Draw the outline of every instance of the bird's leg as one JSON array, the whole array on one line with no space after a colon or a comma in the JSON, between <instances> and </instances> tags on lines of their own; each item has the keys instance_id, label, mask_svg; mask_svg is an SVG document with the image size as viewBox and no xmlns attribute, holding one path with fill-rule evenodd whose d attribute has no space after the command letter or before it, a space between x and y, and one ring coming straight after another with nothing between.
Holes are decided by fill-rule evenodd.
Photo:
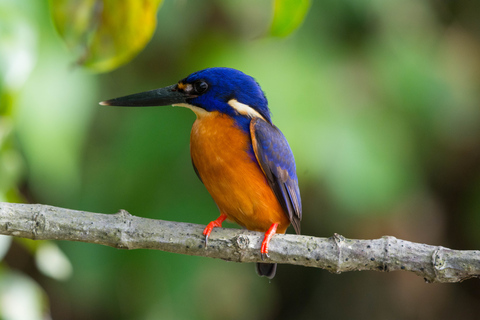
<instances>
[{"instance_id":1,"label":"bird's leg","mask_svg":"<svg viewBox=\"0 0 480 320\"><path fill-rule=\"evenodd\" d=\"M265 236L261 246L261 256L263 261L266 255L267 259L269 257L268 252L268 246L270 241L272 237L276 232L278 225L278 223L273 223L270 227L265 234Z\"/></svg>"},{"instance_id":2,"label":"bird's leg","mask_svg":"<svg viewBox=\"0 0 480 320\"><path fill-rule=\"evenodd\" d=\"M223 213L221 213L221 215L215 220L210 222L205 229L204 228L203 234L205 237L205 247L207 247L207 245L208 239L214 227L221 227L223 222L227 217L227 215Z\"/></svg>"}]
</instances>

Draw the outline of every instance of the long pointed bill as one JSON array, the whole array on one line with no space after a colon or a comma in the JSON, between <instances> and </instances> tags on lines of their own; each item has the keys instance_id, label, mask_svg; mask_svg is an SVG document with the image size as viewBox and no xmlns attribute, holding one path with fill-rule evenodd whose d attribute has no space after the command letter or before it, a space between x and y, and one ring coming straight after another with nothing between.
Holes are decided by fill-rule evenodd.
<instances>
[{"instance_id":1,"label":"long pointed bill","mask_svg":"<svg viewBox=\"0 0 480 320\"><path fill-rule=\"evenodd\" d=\"M114 106L146 106L162 106L176 104L181 103L185 103L187 98L189 98L188 94L181 92L176 90L177 85L172 85L167 87L134 94L122 97L112 99L100 102L101 105Z\"/></svg>"}]
</instances>

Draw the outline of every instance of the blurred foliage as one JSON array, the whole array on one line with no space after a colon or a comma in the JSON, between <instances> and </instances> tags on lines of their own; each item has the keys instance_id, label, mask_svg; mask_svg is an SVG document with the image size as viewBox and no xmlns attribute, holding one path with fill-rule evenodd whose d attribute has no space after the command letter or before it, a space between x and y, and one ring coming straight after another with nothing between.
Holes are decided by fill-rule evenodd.
<instances>
[{"instance_id":1,"label":"blurred foliage","mask_svg":"<svg viewBox=\"0 0 480 320\"><path fill-rule=\"evenodd\" d=\"M9 320L19 320L21 319L40 320L48 318L48 311L46 302L47 298L43 289L32 279L18 272L9 272L0 268L0 307L2 319Z\"/></svg>"},{"instance_id":2,"label":"blurred foliage","mask_svg":"<svg viewBox=\"0 0 480 320\"><path fill-rule=\"evenodd\" d=\"M128 62L140 52L151 38L156 26L156 11L163 0L125 0L121 1L111 0L50 0L52 18L57 30L69 48L79 56L77 63L97 72L105 72L110 71Z\"/></svg>"},{"instance_id":3,"label":"blurred foliage","mask_svg":"<svg viewBox=\"0 0 480 320\"><path fill-rule=\"evenodd\" d=\"M480 3L465 1L308 1L167 1L144 25L133 22L142 13L108 1L61 1L1 0L0 13L0 201L27 201L107 213L117 212L121 207L138 216L205 224L218 216L217 208L191 168L189 153L189 131L195 116L188 110L177 108L115 108L98 106L98 101L172 84L199 69L216 66L235 67L256 78L268 96L275 124L285 133L296 157L304 210L303 233L320 237L338 232L352 238L375 238L386 234L415 241L461 249L479 249L480 217ZM0 254L7 251L0 269L0 319L17 308L4 309L17 287L28 300L34 319L50 314L52 319L315 319L321 317L343 319L402 319L475 318L479 303L478 280L454 285L427 285L411 274L349 273L335 276L321 270L282 265L273 281L256 277L253 266L145 250L131 252L81 243L61 243L0 240ZM71 68L72 62L87 51L96 59L100 53L121 54L119 47L136 51L121 61L97 64L97 72L125 64L109 74L94 74L87 68ZM148 46L148 35L136 49L128 45L133 26L154 28L155 18L159 23ZM111 26L116 30L110 41L102 40ZM54 24L74 53L69 52L55 30ZM82 10L60 11L70 5L81 5ZM150 2L149 13L157 11L158 2ZM126 64L143 47L137 58Z\"/></svg>"},{"instance_id":4,"label":"blurred foliage","mask_svg":"<svg viewBox=\"0 0 480 320\"><path fill-rule=\"evenodd\" d=\"M273 20L270 27L270 36L284 37L292 33L296 29L298 28L305 18L305 14L306 15L311 4L310 0L274 0Z\"/></svg>"}]
</instances>

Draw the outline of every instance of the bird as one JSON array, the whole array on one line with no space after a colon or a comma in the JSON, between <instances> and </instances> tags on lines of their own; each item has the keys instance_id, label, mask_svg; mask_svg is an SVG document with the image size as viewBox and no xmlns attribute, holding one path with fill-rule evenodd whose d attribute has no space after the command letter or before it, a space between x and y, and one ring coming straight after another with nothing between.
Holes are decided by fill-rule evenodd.
<instances>
[{"instance_id":1,"label":"bird","mask_svg":"<svg viewBox=\"0 0 480 320\"><path fill-rule=\"evenodd\" d=\"M196 115L190 135L190 150L193 169L210 194L220 211L220 216L208 224L203 232L206 249L212 229L220 227L225 220L236 223L249 230L264 232L264 237L260 250L262 261L268 256L268 247L273 235L277 233L284 234L291 223L297 234L300 234L300 222L302 218L302 206L294 156L284 135L272 122L267 99L258 82L252 77L236 69L223 67L214 67L195 72L174 84L166 87L120 97L100 102L100 105L128 107L166 106L170 105L191 109ZM256 265L257 274L271 279L276 275L277 264L259 261Z\"/></svg>"}]
</instances>

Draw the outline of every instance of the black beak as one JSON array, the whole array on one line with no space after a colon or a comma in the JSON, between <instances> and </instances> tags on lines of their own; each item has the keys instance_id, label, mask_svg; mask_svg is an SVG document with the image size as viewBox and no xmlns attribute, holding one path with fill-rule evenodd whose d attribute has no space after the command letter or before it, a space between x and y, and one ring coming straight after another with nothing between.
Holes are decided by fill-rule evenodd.
<instances>
[{"instance_id":1,"label":"black beak","mask_svg":"<svg viewBox=\"0 0 480 320\"><path fill-rule=\"evenodd\" d=\"M189 96L189 95L185 93L177 90L177 85L172 85L167 87L134 94L112 99L100 102L100 105L115 106L162 106L176 104L181 103L185 103Z\"/></svg>"}]
</instances>

